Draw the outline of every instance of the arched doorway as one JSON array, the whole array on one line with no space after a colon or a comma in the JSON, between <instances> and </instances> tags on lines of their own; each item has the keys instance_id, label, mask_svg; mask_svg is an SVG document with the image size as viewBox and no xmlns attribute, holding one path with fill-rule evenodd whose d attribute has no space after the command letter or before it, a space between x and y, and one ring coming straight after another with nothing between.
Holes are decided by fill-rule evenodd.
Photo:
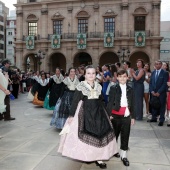
<instances>
[{"instance_id":1,"label":"arched doorway","mask_svg":"<svg viewBox=\"0 0 170 170\"><path fill-rule=\"evenodd\" d=\"M25 70L26 72L31 71L37 71L38 68L37 63L38 65L37 60L38 59L36 59L34 54L29 54L26 56L25 65Z\"/></svg>"},{"instance_id":2,"label":"arched doorway","mask_svg":"<svg viewBox=\"0 0 170 170\"><path fill-rule=\"evenodd\" d=\"M129 61L131 62L131 66L132 68L136 68L136 62L139 58L140 59L144 60L144 63L150 63L150 60L148 55L144 52L136 52L134 53L130 56Z\"/></svg>"},{"instance_id":3,"label":"arched doorway","mask_svg":"<svg viewBox=\"0 0 170 170\"><path fill-rule=\"evenodd\" d=\"M99 61L99 65L102 66L105 64L113 64L120 61L119 60L119 59L117 55L113 52L106 52L102 54Z\"/></svg>"},{"instance_id":4,"label":"arched doorway","mask_svg":"<svg viewBox=\"0 0 170 170\"><path fill-rule=\"evenodd\" d=\"M55 72L56 67L60 67L59 68L64 70L65 72L66 70L66 59L64 55L60 53L53 53L50 58L50 64L49 65L50 71Z\"/></svg>"},{"instance_id":5,"label":"arched doorway","mask_svg":"<svg viewBox=\"0 0 170 170\"><path fill-rule=\"evenodd\" d=\"M86 65L91 65L92 63L92 59L90 55L88 53L84 52L79 52L81 53L76 54L74 58L74 61L73 66L76 67L77 67L83 64Z\"/></svg>"}]
</instances>

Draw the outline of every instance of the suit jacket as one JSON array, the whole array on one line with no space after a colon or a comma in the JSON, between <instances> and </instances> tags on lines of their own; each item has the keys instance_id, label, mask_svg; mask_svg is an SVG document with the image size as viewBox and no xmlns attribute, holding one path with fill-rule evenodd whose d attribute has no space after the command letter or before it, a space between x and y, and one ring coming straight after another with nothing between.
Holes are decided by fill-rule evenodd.
<instances>
[{"instance_id":1,"label":"suit jacket","mask_svg":"<svg viewBox=\"0 0 170 170\"><path fill-rule=\"evenodd\" d=\"M158 92L161 96L161 94L165 94L167 91L167 86L168 76L168 72L167 72L162 69L161 70L158 77L157 81L155 83L155 78L156 70L152 72L150 82L149 88L150 92L154 92L153 91L156 93Z\"/></svg>"},{"instance_id":2,"label":"suit jacket","mask_svg":"<svg viewBox=\"0 0 170 170\"><path fill-rule=\"evenodd\" d=\"M114 110L119 111L120 107L121 99L122 92L119 84L117 84L112 86L111 86L109 94L109 101L107 105L107 110L110 115L111 115L112 110ZM134 98L133 89L129 86L127 84L127 88L126 90L127 94L127 98L128 106L132 119L133 118L135 117L134 112Z\"/></svg>"}]
</instances>

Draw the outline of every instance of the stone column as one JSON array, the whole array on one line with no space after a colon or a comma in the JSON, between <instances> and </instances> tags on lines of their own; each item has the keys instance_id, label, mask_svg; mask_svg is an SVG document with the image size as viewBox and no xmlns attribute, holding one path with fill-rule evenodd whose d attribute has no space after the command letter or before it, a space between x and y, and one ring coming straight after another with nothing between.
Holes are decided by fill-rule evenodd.
<instances>
[{"instance_id":1,"label":"stone column","mask_svg":"<svg viewBox=\"0 0 170 170\"><path fill-rule=\"evenodd\" d=\"M16 47L16 66L20 69L25 71L25 67L24 64L25 64L23 60L24 60L23 55L23 50L18 48L18 50Z\"/></svg>"},{"instance_id":2,"label":"stone column","mask_svg":"<svg viewBox=\"0 0 170 170\"><path fill-rule=\"evenodd\" d=\"M152 6L153 12L153 36L160 36L160 2L153 2Z\"/></svg>"},{"instance_id":3,"label":"stone column","mask_svg":"<svg viewBox=\"0 0 170 170\"><path fill-rule=\"evenodd\" d=\"M128 19L128 11L129 7L128 4L128 0L122 0L121 9L122 7L122 36L128 37L128 29L129 31L128 24L129 20Z\"/></svg>"},{"instance_id":4,"label":"stone column","mask_svg":"<svg viewBox=\"0 0 170 170\"><path fill-rule=\"evenodd\" d=\"M17 30L16 41L22 41L23 37L23 14L22 7L17 7L17 12L16 10L17 17L16 26Z\"/></svg>"},{"instance_id":5,"label":"stone column","mask_svg":"<svg viewBox=\"0 0 170 170\"><path fill-rule=\"evenodd\" d=\"M47 30L48 24L48 8L46 4L42 4L41 13L41 39L47 39L48 37L48 28Z\"/></svg>"}]
</instances>

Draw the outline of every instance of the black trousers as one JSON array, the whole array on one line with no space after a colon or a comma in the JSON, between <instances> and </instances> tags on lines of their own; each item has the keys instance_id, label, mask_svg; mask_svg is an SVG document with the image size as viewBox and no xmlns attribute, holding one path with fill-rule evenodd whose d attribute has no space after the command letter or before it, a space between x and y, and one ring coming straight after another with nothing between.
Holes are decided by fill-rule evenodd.
<instances>
[{"instance_id":1,"label":"black trousers","mask_svg":"<svg viewBox=\"0 0 170 170\"><path fill-rule=\"evenodd\" d=\"M10 117L10 99L9 95L6 95L5 99L6 111L5 113L4 111L4 119L9 119Z\"/></svg>"},{"instance_id":2,"label":"black trousers","mask_svg":"<svg viewBox=\"0 0 170 170\"><path fill-rule=\"evenodd\" d=\"M19 88L19 84L14 84L12 85L13 89L12 93L15 98L18 98Z\"/></svg>"},{"instance_id":3,"label":"black trousers","mask_svg":"<svg viewBox=\"0 0 170 170\"><path fill-rule=\"evenodd\" d=\"M117 142L118 140L119 134L121 138L120 139L121 144L120 149L125 151L128 150L128 146L130 133L131 123L131 118L130 116L126 117L117 115L112 115L113 117L112 122L115 132Z\"/></svg>"}]
</instances>

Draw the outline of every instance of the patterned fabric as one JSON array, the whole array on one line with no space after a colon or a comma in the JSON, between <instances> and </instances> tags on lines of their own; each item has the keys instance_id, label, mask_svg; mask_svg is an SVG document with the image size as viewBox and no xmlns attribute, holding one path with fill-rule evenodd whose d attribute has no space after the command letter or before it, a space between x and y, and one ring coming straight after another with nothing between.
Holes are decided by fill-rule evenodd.
<instances>
[{"instance_id":1,"label":"patterned fabric","mask_svg":"<svg viewBox=\"0 0 170 170\"><path fill-rule=\"evenodd\" d=\"M67 85L68 89L71 90L75 90L77 85L78 85L79 81L77 77L75 77L73 81L68 77L66 77L63 81L64 84Z\"/></svg>"},{"instance_id":2,"label":"patterned fabric","mask_svg":"<svg viewBox=\"0 0 170 170\"><path fill-rule=\"evenodd\" d=\"M54 126L58 129L62 129L66 121L66 118L59 118L59 110L61 103L61 99L59 98L54 109L53 114L52 121L51 119L50 125L53 126Z\"/></svg>"},{"instance_id":3,"label":"patterned fabric","mask_svg":"<svg viewBox=\"0 0 170 170\"><path fill-rule=\"evenodd\" d=\"M80 82L77 86L77 90L79 91L82 91L83 95L84 95L88 97L88 99L98 99L101 94L102 87L101 86L98 82L95 82L94 84L94 88L93 88L85 81Z\"/></svg>"},{"instance_id":4,"label":"patterned fabric","mask_svg":"<svg viewBox=\"0 0 170 170\"><path fill-rule=\"evenodd\" d=\"M115 136L113 132L114 131L108 131L108 133L101 138L93 137L95 136L91 135L90 134L85 132L84 125L84 119L83 102L82 104L79 111L78 116L78 122L79 120L78 129L78 136L81 141L86 143L86 144L94 146L99 148L103 147L107 145L112 141ZM108 118L108 123L109 121L111 128L112 126L112 125ZM107 115L107 112L106 115L108 117Z\"/></svg>"},{"instance_id":5,"label":"patterned fabric","mask_svg":"<svg viewBox=\"0 0 170 170\"><path fill-rule=\"evenodd\" d=\"M87 144L86 143L81 141L78 137L78 116L80 112L80 109L82 105L82 101L80 101L77 108L75 115L71 123L69 123L69 117L67 120L64 127L66 126L70 126L70 132L65 134L61 135L59 147L58 152L62 153L63 156L66 156L71 158L74 159L87 162L101 160L109 160L112 156L118 152L117 147L116 139L115 138L108 143L109 144L103 147L97 147Z\"/></svg>"},{"instance_id":6,"label":"patterned fabric","mask_svg":"<svg viewBox=\"0 0 170 170\"><path fill-rule=\"evenodd\" d=\"M55 75L52 76L53 79L56 84L61 84L59 83L63 82L64 78L61 73L59 77L58 77Z\"/></svg>"},{"instance_id":7,"label":"patterned fabric","mask_svg":"<svg viewBox=\"0 0 170 170\"><path fill-rule=\"evenodd\" d=\"M50 91L48 91L45 98L43 107L47 109L48 110L54 110L54 107L50 107L49 104L49 95Z\"/></svg>"}]
</instances>

